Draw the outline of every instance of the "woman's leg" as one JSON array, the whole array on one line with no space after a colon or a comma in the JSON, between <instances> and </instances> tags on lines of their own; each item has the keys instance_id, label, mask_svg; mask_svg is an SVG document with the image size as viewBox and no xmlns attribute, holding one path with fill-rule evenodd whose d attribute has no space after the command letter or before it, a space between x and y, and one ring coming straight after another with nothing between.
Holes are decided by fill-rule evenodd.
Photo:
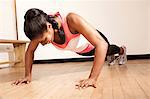
<instances>
[{"instance_id":1,"label":"woman's leg","mask_svg":"<svg viewBox=\"0 0 150 99\"><path fill-rule=\"evenodd\" d=\"M127 60L124 58L126 55L126 51L125 47L119 47L116 45L110 45L109 41L108 40L105 36L106 35L104 35L99 31L97 30L99 33L104 39L108 44L107 56L106 54L107 58L108 65L113 65L115 60L115 56L113 55L118 54L119 54L119 65L120 63L124 63L126 62L121 60ZM79 54L81 53L76 53L83 56L93 56L95 52L95 49L91 50L90 52Z\"/></svg>"},{"instance_id":2,"label":"woman's leg","mask_svg":"<svg viewBox=\"0 0 150 99\"><path fill-rule=\"evenodd\" d=\"M116 45L110 45L108 46L107 55L107 62L109 66L112 65L116 64L115 63L115 58L116 60L115 55L116 53L117 55L120 51L120 47L119 47Z\"/></svg>"},{"instance_id":3,"label":"woman's leg","mask_svg":"<svg viewBox=\"0 0 150 99\"><path fill-rule=\"evenodd\" d=\"M126 53L126 47L124 46L119 47L116 45L109 45L107 53L107 59L108 65L114 65L115 63L115 58L116 60L115 55L115 54L119 54L118 61L119 66L120 65L125 64L127 60Z\"/></svg>"},{"instance_id":4,"label":"woman's leg","mask_svg":"<svg viewBox=\"0 0 150 99\"><path fill-rule=\"evenodd\" d=\"M107 56L106 54L107 58L108 65L113 65L115 62L115 54L119 54L118 64L123 65L121 64L125 64L127 60L126 53L126 47L124 46L120 47L116 45L110 45L109 41L108 40L105 36L106 35L104 35L99 31L97 30L99 33L104 39L108 44Z\"/></svg>"},{"instance_id":5,"label":"woman's leg","mask_svg":"<svg viewBox=\"0 0 150 99\"><path fill-rule=\"evenodd\" d=\"M108 48L107 55L112 55L121 53L119 52L122 51L121 48L116 45L109 45Z\"/></svg>"}]
</instances>

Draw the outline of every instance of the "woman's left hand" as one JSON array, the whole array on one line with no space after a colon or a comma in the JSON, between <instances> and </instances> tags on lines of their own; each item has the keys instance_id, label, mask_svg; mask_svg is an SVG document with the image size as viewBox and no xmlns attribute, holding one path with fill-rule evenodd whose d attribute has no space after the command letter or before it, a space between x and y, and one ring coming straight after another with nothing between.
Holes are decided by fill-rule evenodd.
<instances>
[{"instance_id":1,"label":"woman's left hand","mask_svg":"<svg viewBox=\"0 0 150 99\"><path fill-rule=\"evenodd\" d=\"M76 84L76 89L84 88L91 87L97 88L96 87L96 80L94 79L88 78L90 79L80 80L78 84Z\"/></svg>"}]
</instances>

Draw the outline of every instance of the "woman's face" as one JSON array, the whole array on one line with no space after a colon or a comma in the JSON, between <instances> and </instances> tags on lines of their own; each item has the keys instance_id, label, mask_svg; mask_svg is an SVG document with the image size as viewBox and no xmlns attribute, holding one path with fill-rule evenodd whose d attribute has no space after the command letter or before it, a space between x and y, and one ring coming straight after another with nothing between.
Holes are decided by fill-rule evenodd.
<instances>
[{"instance_id":1,"label":"woman's face","mask_svg":"<svg viewBox=\"0 0 150 99\"><path fill-rule=\"evenodd\" d=\"M43 46L52 42L53 42L54 38L54 31L51 24L49 23L47 23L47 31L43 33L43 37L41 38L40 42Z\"/></svg>"}]
</instances>

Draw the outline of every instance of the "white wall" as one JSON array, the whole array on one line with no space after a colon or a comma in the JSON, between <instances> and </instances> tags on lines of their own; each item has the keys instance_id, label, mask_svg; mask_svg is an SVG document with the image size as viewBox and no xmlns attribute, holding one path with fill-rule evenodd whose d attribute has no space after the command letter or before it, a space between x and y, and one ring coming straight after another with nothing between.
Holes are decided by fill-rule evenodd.
<instances>
[{"instance_id":1,"label":"white wall","mask_svg":"<svg viewBox=\"0 0 150 99\"><path fill-rule=\"evenodd\" d=\"M127 46L128 51L127 53L128 55L132 54L149 54L149 30L150 32L149 27L148 18L149 20L148 13L148 0L70 0L56 0L58 1L50 0L17 0L17 11L19 30L19 39L27 39L24 34L23 29L23 21L24 21L23 17L28 8L39 8L43 10L48 13L59 11L64 13L62 14L66 14L69 12L74 12L81 15L83 17L91 24L96 28L103 32L108 38L109 39L111 43L116 44L120 46L123 45ZM38 48L35 55L36 59L50 59L63 58L78 57L82 57L70 52L62 52L57 50L51 46L48 45L43 48L40 45Z\"/></svg>"},{"instance_id":2,"label":"white wall","mask_svg":"<svg viewBox=\"0 0 150 99\"><path fill-rule=\"evenodd\" d=\"M14 4L14 0L0 0L0 39L16 39L16 28L15 17L15 13L13 12L15 12L14 8L15 10ZM4 53L0 52L0 61L8 60L8 53ZM5 65L0 65L0 67L4 66L8 66L7 64ZM1 48L2 43L0 46Z\"/></svg>"},{"instance_id":3,"label":"white wall","mask_svg":"<svg viewBox=\"0 0 150 99\"><path fill-rule=\"evenodd\" d=\"M14 0L0 0L0 23L1 21L0 28L0 39L16 39L16 29L15 16L15 12L14 8L15 10L14 4Z\"/></svg>"},{"instance_id":4,"label":"white wall","mask_svg":"<svg viewBox=\"0 0 150 99\"><path fill-rule=\"evenodd\" d=\"M150 1L148 0L148 4L147 2L148 6L148 41L149 39L148 44L148 49L150 54Z\"/></svg>"}]
</instances>

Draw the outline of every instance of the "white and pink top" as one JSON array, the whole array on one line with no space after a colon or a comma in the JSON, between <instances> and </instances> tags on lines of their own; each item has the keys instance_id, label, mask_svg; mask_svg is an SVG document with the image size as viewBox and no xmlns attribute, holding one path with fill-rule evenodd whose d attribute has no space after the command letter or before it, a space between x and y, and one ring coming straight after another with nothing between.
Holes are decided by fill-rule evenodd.
<instances>
[{"instance_id":1,"label":"white and pink top","mask_svg":"<svg viewBox=\"0 0 150 99\"><path fill-rule=\"evenodd\" d=\"M80 33L76 34L72 34L69 29L66 21L66 18L62 18L60 14L59 13L58 11L56 14L56 15L61 18L62 22L62 24L66 38L65 36L65 43L63 44L58 44L54 42L51 43L58 49L64 50L68 50L76 52L82 54L82 53L86 53L94 49L94 46L81 34Z\"/></svg>"}]
</instances>

